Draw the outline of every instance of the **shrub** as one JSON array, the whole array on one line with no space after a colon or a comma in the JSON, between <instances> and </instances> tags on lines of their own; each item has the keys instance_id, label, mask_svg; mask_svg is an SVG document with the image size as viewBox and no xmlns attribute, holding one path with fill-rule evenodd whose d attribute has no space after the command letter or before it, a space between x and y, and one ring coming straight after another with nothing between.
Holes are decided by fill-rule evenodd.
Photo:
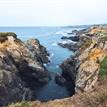
<instances>
[{"instance_id":1,"label":"shrub","mask_svg":"<svg viewBox=\"0 0 107 107\"><path fill-rule=\"evenodd\" d=\"M107 55L102 62L100 64L100 70L99 74L102 79L106 77L107 75Z\"/></svg>"}]
</instances>

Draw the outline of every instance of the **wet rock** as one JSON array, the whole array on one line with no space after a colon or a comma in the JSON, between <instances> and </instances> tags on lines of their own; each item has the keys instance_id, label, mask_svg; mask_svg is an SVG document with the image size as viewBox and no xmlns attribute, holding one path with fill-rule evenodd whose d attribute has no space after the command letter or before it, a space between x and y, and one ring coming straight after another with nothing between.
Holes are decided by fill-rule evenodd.
<instances>
[{"instance_id":1,"label":"wet rock","mask_svg":"<svg viewBox=\"0 0 107 107\"><path fill-rule=\"evenodd\" d=\"M67 33L68 35L72 35L74 33L70 32L72 33Z\"/></svg>"},{"instance_id":2,"label":"wet rock","mask_svg":"<svg viewBox=\"0 0 107 107\"><path fill-rule=\"evenodd\" d=\"M75 83L76 75L77 73L75 68L76 64L76 61L74 57L73 57L66 59L60 66L62 70L62 76L64 76L67 80L71 80L74 84Z\"/></svg>"},{"instance_id":3,"label":"wet rock","mask_svg":"<svg viewBox=\"0 0 107 107\"><path fill-rule=\"evenodd\" d=\"M66 79L62 76L58 74L56 74L55 77L56 84L60 85L64 85L66 81Z\"/></svg>"},{"instance_id":4,"label":"wet rock","mask_svg":"<svg viewBox=\"0 0 107 107\"><path fill-rule=\"evenodd\" d=\"M72 34L74 34L74 35L78 33L78 30L74 30L73 29Z\"/></svg>"},{"instance_id":5,"label":"wet rock","mask_svg":"<svg viewBox=\"0 0 107 107\"><path fill-rule=\"evenodd\" d=\"M76 52L74 51L78 50L79 46L73 43L63 43L65 44L61 43L58 43L58 45L64 48L66 48L70 50Z\"/></svg>"},{"instance_id":6,"label":"wet rock","mask_svg":"<svg viewBox=\"0 0 107 107\"><path fill-rule=\"evenodd\" d=\"M79 36L74 36L68 37L64 36L60 38L63 39L67 39L71 40L75 42L78 42L79 40Z\"/></svg>"}]
</instances>

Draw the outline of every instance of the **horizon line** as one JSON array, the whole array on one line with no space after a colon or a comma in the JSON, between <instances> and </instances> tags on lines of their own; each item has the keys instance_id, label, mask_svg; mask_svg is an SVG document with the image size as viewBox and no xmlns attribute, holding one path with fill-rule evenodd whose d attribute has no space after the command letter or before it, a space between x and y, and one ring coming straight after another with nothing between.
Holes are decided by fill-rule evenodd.
<instances>
[{"instance_id":1,"label":"horizon line","mask_svg":"<svg viewBox=\"0 0 107 107\"><path fill-rule=\"evenodd\" d=\"M106 25L107 23L96 23L98 24L94 23L96 24L80 24L66 25L52 25L54 26L50 25L23 25L25 26L21 25L6 25L0 26L1 27L67 27L80 26L85 26L98 25Z\"/></svg>"}]
</instances>

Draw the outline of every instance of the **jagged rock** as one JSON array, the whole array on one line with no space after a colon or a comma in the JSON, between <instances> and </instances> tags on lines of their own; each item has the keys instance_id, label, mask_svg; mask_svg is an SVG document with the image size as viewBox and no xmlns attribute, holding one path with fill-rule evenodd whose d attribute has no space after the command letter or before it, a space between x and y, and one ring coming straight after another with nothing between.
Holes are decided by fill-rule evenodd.
<instances>
[{"instance_id":1,"label":"jagged rock","mask_svg":"<svg viewBox=\"0 0 107 107\"><path fill-rule=\"evenodd\" d=\"M60 38L63 39L67 39L71 40L75 42L78 42L79 40L79 36L74 36L68 37L64 36Z\"/></svg>"},{"instance_id":2,"label":"jagged rock","mask_svg":"<svg viewBox=\"0 0 107 107\"><path fill-rule=\"evenodd\" d=\"M48 53L47 55L46 49L42 46L40 45L39 41L35 40L32 42L31 43L32 48L34 46L33 51L31 51L26 44L24 44L19 38L18 40L16 34L9 32L7 33L0 33L0 93L0 106L13 102L25 100L30 100L34 98L33 91L33 90L38 82L40 82L45 83L49 81L49 74L45 67L43 66L43 62L48 62L42 59L42 57L47 57ZM42 61L38 60L38 56ZM33 44L34 41L34 45ZM48 60L47 58L46 60Z\"/></svg>"},{"instance_id":3,"label":"jagged rock","mask_svg":"<svg viewBox=\"0 0 107 107\"><path fill-rule=\"evenodd\" d=\"M66 79L62 76L58 74L55 75L55 80L58 85L64 85L66 81Z\"/></svg>"},{"instance_id":4,"label":"jagged rock","mask_svg":"<svg viewBox=\"0 0 107 107\"><path fill-rule=\"evenodd\" d=\"M73 29L72 34L76 34L78 31L79 30L74 30Z\"/></svg>"},{"instance_id":5,"label":"jagged rock","mask_svg":"<svg viewBox=\"0 0 107 107\"><path fill-rule=\"evenodd\" d=\"M87 34L82 34L81 36L77 36L79 41L74 42L74 43L71 42L67 43L69 42L65 43L58 43L58 45L64 48L66 48L70 50L76 52L74 51L80 50L78 49L82 47L83 46L81 45L86 46L91 42L89 41L92 41L90 36L88 35L87 37ZM73 37L70 37L67 39L71 38ZM85 45L84 44L85 42ZM85 48L86 48L87 47L85 47ZM77 53L78 53L78 52L77 51Z\"/></svg>"},{"instance_id":6,"label":"jagged rock","mask_svg":"<svg viewBox=\"0 0 107 107\"><path fill-rule=\"evenodd\" d=\"M34 55L35 58L37 58L36 56L38 56L38 58L37 60L42 62L43 63L48 63L49 61L48 56L49 58L49 54L46 49L46 48L41 45L40 44L38 40L36 39L31 39L27 41L26 44L29 49Z\"/></svg>"},{"instance_id":7,"label":"jagged rock","mask_svg":"<svg viewBox=\"0 0 107 107\"><path fill-rule=\"evenodd\" d=\"M72 57L63 62L61 66L63 73L61 74L66 75L72 79L70 80L73 80L75 84L75 90L78 94L78 92L91 91L93 90L97 83L98 79L99 72L100 66L99 66L101 61L102 61L107 54L107 37L99 36L99 37L94 34L94 33L92 35L92 32L96 32L97 34L97 31L101 31L100 30L95 30L94 28L94 31L90 31L88 28L88 30L86 30L90 32L86 32L87 34L82 34L79 41L76 45L79 44L78 46L79 46L77 51L75 53L74 57ZM106 30L102 30L101 28L101 30L103 32L103 36L105 31ZM88 33L90 35L87 35Z\"/></svg>"},{"instance_id":8,"label":"jagged rock","mask_svg":"<svg viewBox=\"0 0 107 107\"><path fill-rule=\"evenodd\" d=\"M62 44L64 43L58 43L58 45L64 48L66 48L70 50L75 52L79 47L77 47L79 46L73 43L68 43Z\"/></svg>"},{"instance_id":9,"label":"jagged rock","mask_svg":"<svg viewBox=\"0 0 107 107\"><path fill-rule=\"evenodd\" d=\"M71 78L73 82L74 80L75 82L76 77L76 73L75 66L76 62L74 58L74 57L70 58L69 58L63 62L60 66L63 72L62 71L62 75L66 77L67 78Z\"/></svg>"},{"instance_id":10,"label":"jagged rock","mask_svg":"<svg viewBox=\"0 0 107 107\"><path fill-rule=\"evenodd\" d=\"M0 93L1 91L0 96L0 106L4 105L5 104L9 104L7 103L13 102L25 100L28 99L26 100L31 100L33 98L32 93L32 92L29 88L25 87L25 84L21 79L18 74L18 72L19 72L17 68L14 64L14 60L10 54L9 56L9 53L7 51L3 50L2 51L0 47Z\"/></svg>"}]
</instances>

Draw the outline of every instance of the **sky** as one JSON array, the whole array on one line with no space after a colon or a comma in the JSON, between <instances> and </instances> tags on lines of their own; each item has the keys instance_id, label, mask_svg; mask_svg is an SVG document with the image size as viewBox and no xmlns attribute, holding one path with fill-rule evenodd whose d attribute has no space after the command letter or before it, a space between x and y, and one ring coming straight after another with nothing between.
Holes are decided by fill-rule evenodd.
<instances>
[{"instance_id":1,"label":"sky","mask_svg":"<svg viewBox=\"0 0 107 107\"><path fill-rule=\"evenodd\" d=\"M77 25L92 24L107 23L107 0L0 0L0 26L62 26Z\"/></svg>"}]
</instances>

